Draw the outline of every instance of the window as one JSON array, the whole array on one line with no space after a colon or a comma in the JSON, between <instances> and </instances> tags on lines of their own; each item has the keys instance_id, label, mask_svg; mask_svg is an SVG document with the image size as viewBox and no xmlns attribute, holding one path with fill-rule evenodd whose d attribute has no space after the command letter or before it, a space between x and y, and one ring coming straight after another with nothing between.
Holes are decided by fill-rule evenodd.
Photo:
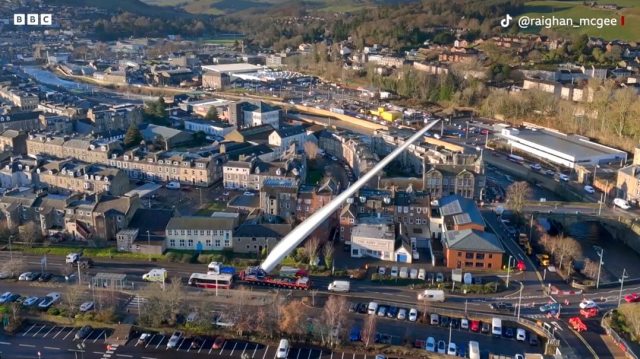
<instances>
[{"instance_id":1,"label":"window","mask_svg":"<svg viewBox=\"0 0 640 359\"><path fill-rule=\"evenodd\" d=\"M473 262L465 262L465 267L473 267Z\"/></svg>"},{"instance_id":2,"label":"window","mask_svg":"<svg viewBox=\"0 0 640 359\"><path fill-rule=\"evenodd\" d=\"M185 235L185 230L181 230L181 235Z\"/></svg>"},{"instance_id":3,"label":"window","mask_svg":"<svg viewBox=\"0 0 640 359\"><path fill-rule=\"evenodd\" d=\"M204 235L204 230L200 230L200 234L201 236Z\"/></svg>"},{"instance_id":4,"label":"window","mask_svg":"<svg viewBox=\"0 0 640 359\"><path fill-rule=\"evenodd\" d=\"M487 268L491 268L492 266L492 264L490 263L488 263Z\"/></svg>"},{"instance_id":5,"label":"window","mask_svg":"<svg viewBox=\"0 0 640 359\"><path fill-rule=\"evenodd\" d=\"M215 247L220 247L221 245L221 240L217 239L215 241Z\"/></svg>"},{"instance_id":6,"label":"window","mask_svg":"<svg viewBox=\"0 0 640 359\"><path fill-rule=\"evenodd\" d=\"M211 230L207 230L206 233L207 236L210 236L211 234Z\"/></svg>"},{"instance_id":7,"label":"window","mask_svg":"<svg viewBox=\"0 0 640 359\"><path fill-rule=\"evenodd\" d=\"M466 259L473 259L474 257L473 253L466 253Z\"/></svg>"},{"instance_id":8,"label":"window","mask_svg":"<svg viewBox=\"0 0 640 359\"><path fill-rule=\"evenodd\" d=\"M479 260L483 260L484 258L484 254L482 253L476 253L476 259Z\"/></svg>"},{"instance_id":9,"label":"window","mask_svg":"<svg viewBox=\"0 0 640 359\"><path fill-rule=\"evenodd\" d=\"M212 245L212 241L209 239L205 241L207 247L211 247Z\"/></svg>"},{"instance_id":10,"label":"window","mask_svg":"<svg viewBox=\"0 0 640 359\"><path fill-rule=\"evenodd\" d=\"M187 230L187 235L191 235L191 230Z\"/></svg>"},{"instance_id":11,"label":"window","mask_svg":"<svg viewBox=\"0 0 640 359\"><path fill-rule=\"evenodd\" d=\"M484 267L484 263L482 262L476 262L475 267L482 268Z\"/></svg>"},{"instance_id":12,"label":"window","mask_svg":"<svg viewBox=\"0 0 640 359\"><path fill-rule=\"evenodd\" d=\"M171 247L175 247L175 239L174 241L173 239L169 241L170 248Z\"/></svg>"},{"instance_id":13,"label":"window","mask_svg":"<svg viewBox=\"0 0 640 359\"><path fill-rule=\"evenodd\" d=\"M342 232L344 232L344 228L342 225L340 228L341 233Z\"/></svg>"},{"instance_id":14,"label":"window","mask_svg":"<svg viewBox=\"0 0 640 359\"><path fill-rule=\"evenodd\" d=\"M230 240L226 239L225 238L224 245L225 243L225 247L229 247L231 246L230 244Z\"/></svg>"},{"instance_id":15,"label":"window","mask_svg":"<svg viewBox=\"0 0 640 359\"><path fill-rule=\"evenodd\" d=\"M492 259L492 254L488 254L488 258L491 259Z\"/></svg>"},{"instance_id":16,"label":"window","mask_svg":"<svg viewBox=\"0 0 640 359\"><path fill-rule=\"evenodd\" d=\"M179 246L181 247L185 247L185 240L183 239L182 238L179 242Z\"/></svg>"},{"instance_id":17,"label":"window","mask_svg":"<svg viewBox=\"0 0 640 359\"><path fill-rule=\"evenodd\" d=\"M193 247L193 240L189 239L191 240L188 240L188 247Z\"/></svg>"},{"instance_id":18,"label":"window","mask_svg":"<svg viewBox=\"0 0 640 359\"><path fill-rule=\"evenodd\" d=\"M255 239L257 238L253 237L250 239L254 242L257 240Z\"/></svg>"},{"instance_id":19,"label":"window","mask_svg":"<svg viewBox=\"0 0 640 359\"><path fill-rule=\"evenodd\" d=\"M462 252L459 252L457 253L459 258L460 257L462 256Z\"/></svg>"}]
</instances>

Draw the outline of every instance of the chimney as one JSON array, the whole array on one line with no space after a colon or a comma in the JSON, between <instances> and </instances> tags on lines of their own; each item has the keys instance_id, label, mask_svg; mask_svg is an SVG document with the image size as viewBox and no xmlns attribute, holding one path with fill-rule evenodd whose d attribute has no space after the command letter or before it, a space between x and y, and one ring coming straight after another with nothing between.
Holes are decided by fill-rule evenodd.
<instances>
[{"instance_id":1,"label":"chimney","mask_svg":"<svg viewBox=\"0 0 640 359\"><path fill-rule=\"evenodd\" d=\"M640 145L637 145L634 149L634 153L632 165L640 165Z\"/></svg>"}]
</instances>

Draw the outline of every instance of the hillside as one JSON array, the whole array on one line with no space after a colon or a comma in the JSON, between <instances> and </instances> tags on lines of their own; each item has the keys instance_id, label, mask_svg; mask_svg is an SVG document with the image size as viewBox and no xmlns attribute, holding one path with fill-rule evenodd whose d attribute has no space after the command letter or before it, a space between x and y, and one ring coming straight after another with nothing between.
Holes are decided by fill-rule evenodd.
<instances>
[{"instance_id":1,"label":"hillside","mask_svg":"<svg viewBox=\"0 0 640 359\"><path fill-rule=\"evenodd\" d=\"M625 26L605 27L599 30L596 26L572 28L555 28L551 29L561 34L571 34L580 33L603 38L609 40L640 41L640 1L636 0L617 0L605 1L602 3L609 3L618 5L622 9L614 10L599 9L587 6L581 1L540 0L538 1L532 1L525 4L523 13L517 15L524 15L532 17L537 17L544 16L548 18L552 16L561 17L568 17L574 19L575 23L580 18L615 18L620 19L620 16L625 16ZM530 29L529 32L535 32L540 29Z\"/></svg>"},{"instance_id":2,"label":"hillside","mask_svg":"<svg viewBox=\"0 0 640 359\"><path fill-rule=\"evenodd\" d=\"M156 6L152 4L148 4L139 0L63 0L48 0L47 2L53 5L82 6L89 6L106 9L114 12L121 11L125 11L137 14L151 17L162 18L191 17L192 15L184 11L174 8L162 6Z\"/></svg>"},{"instance_id":3,"label":"hillside","mask_svg":"<svg viewBox=\"0 0 640 359\"><path fill-rule=\"evenodd\" d=\"M246 10L265 9L276 7L291 1L292 0L142 0L150 5L177 7L193 14L211 14L216 15L233 13ZM304 3L305 7L314 10L340 12L352 11L384 4L393 4L413 2L418 0L308 0L304 1L295 1L298 3Z\"/></svg>"}]
</instances>

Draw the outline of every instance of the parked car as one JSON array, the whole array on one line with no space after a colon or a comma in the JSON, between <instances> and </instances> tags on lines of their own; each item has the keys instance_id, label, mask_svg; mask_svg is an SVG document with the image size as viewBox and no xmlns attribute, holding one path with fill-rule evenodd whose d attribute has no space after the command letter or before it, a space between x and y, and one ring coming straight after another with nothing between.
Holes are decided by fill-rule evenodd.
<instances>
[{"instance_id":1,"label":"parked car","mask_svg":"<svg viewBox=\"0 0 640 359\"><path fill-rule=\"evenodd\" d=\"M629 294L624 297L625 301L631 303L640 301L640 295L637 293L633 293Z\"/></svg>"},{"instance_id":2,"label":"parked car","mask_svg":"<svg viewBox=\"0 0 640 359\"><path fill-rule=\"evenodd\" d=\"M50 281L53 276L51 273L45 272L46 273L42 273L38 279L38 281L42 282L46 282Z\"/></svg>"},{"instance_id":3,"label":"parked car","mask_svg":"<svg viewBox=\"0 0 640 359\"><path fill-rule=\"evenodd\" d=\"M512 338L515 336L514 329L515 328L509 327L505 327L504 329L503 336L507 338Z\"/></svg>"},{"instance_id":4,"label":"parked car","mask_svg":"<svg viewBox=\"0 0 640 359\"><path fill-rule=\"evenodd\" d=\"M411 269L410 270L409 277L412 279L417 279L418 271L417 269L413 268Z\"/></svg>"},{"instance_id":5,"label":"parked car","mask_svg":"<svg viewBox=\"0 0 640 359\"><path fill-rule=\"evenodd\" d=\"M530 347L531 346L537 346L539 342L538 337L535 333L531 333L529 340Z\"/></svg>"},{"instance_id":6,"label":"parked car","mask_svg":"<svg viewBox=\"0 0 640 359\"><path fill-rule=\"evenodd\" d=\"M504 311L511 312L515 309L514 308L512 303L501 302L497 302L499 303L491 303L490 305L491 309L499 311Z\"/></svg>"},{"instance_id":7,"label":"parked car","mask_svg":"<svg viewBox=\"0 0 640 359\"><path fill-rule=\"evenodd\" d=\"M439 340L437 344L437 352L440 354L446 354L446 344L443 340Z\"/></svg>"},{"instance_id":8,"label":"parked car","mask_svg":"<svg viewBox=\"0 0 640 359\"><path fill-rule=\"evenodd\" d=\"M454 356L456 356L457 352L457 347L455 343L451 342L450 342L448 346L447 355Z\"/></svg>"},{"instance_id":9,"label":"parked car","mask_svg":"<svg viewBox=\"0 0 640 359\"><path fill-rule=\"evenodd\" d=\"M8 279L13 277L13 274L11 272L7 271L4 271L0 272L0 279Z\"/></svg>"},{"instance_id":10,"label":"parked car","mask_svg":"<svg viewBox=\"0 0 640 359\"><path fill-rule=\"evenodd\" d=\"M616 206L622 209L627 210L631 208L630 204L625 200L621 198L615 198L613 201L614 206Z\"/></svg>"},{"instance_id":11,"label":"parked car","mask_svg":"<svg viewBox=\"0 0 640 359\"><path fill-rule=\"evenodd\" d=\"M460 319L456 318L452 318L450 322L451 327L454 329L458 329L460 325Z\"/></svg>"},{"instance_id":12,"label":"parked car","mask_svg":"<svg viewBox=\"0 0 640 359\"><path fill-rule=\"evenodd\" d=\"M89 301L82 303L79 308L80 312L86 312L91 310L94 309L95 305L96 304L92 301Z\"/></svg>"},{"instance_id":13,"label":"parked car","mask_svg":"<svg viewBox=\"0 0 640 359\"><path fill-rule=\"evenodd\" d=\"M349 312L357 312L358 307L360 304L361 303L356 303L354 302L350 304L349 308Z\"/></svg>"},{"instance_id":14,"label":"parked car","mask_svg":"<svg viewBox=\"0 0 640 359\"><path fill-rule=\"evenodd\" d=\"M399 308L394 306L390 306L387 311L386 315L390 318L395 318L397 317L399 312Z\"/></svg>"},{"instance_id":15,"label":"parked car","mask_svg":"<svg viewBox=\"0 0 640 359\"><path fill-rule=\"evenodd\" d=\"M517 328L516 331L516 340L525 342L524 341L526 340L526 330L522 328Z\"/></svg>"},{"instance_id":16,"label":"parked car","mask_svg":"<svg viewBox=\"0 0 640 359\"><path fill-rule=\"evenodd\" d=\"M37 306L41 309L47 309L61 298L61 294L56 292L52 292L52 293L47 294Z\"/></svg>"},{"instance_id":17,"label":"parked car","mask_svg":"<svg viewBox=\"0 0 640 359\"><path fill-rule=\"evenodd\" d=\"M93 330L92 326L86 325L82 327L81 328L75 335L74 339L77 340L81 340L86 338L90 335Z\"/></svg>"},{"instance_id":18,"label":"parked car","mask_svg":"<svg viewBox=\"0 0 640 359\"><path fill-rule=\"evenodd\" d=\"M221 349L223 346L225 342L225 340L222 336L218 336L214 341L212 347L212 349Z\"/></svg>"},{"instance_id":19,"label":"parked car","mask_svg":"<svg viewBox=\"0 0 640 359\"><path fill-rule=\"evenodd\" d=\"M409 277L408 268L406 267L401 267L399 273L399 277L405 279Z\"/></svg>"},{"instance_id":20,"label":"parked car","mask_svg":"<svg viewBox=\"0 0 640 359\"><path fill-rule=\"evenodd\" d=\"M20 275L18 279L20 281L33 281L37 279L36 273L34 272L25 272L21 274Z\"/></svg>"},{"instance_id":21,"label":"parked car","mask_svg":"<svg viewBox=\"0 0 640 359\"><path fill-rule=\"evenodd\" d=\"M417 321L418 316L418 312L415 308L411 308L409 312L409 321L413 322Z\"/></svg>"},{"instance_id":22,"label":"parked car","mask_svg":"<svg viewBox=\"0 0 640 359\"><path fill-rule=\"evenodd\" d=\"M368 310L368 308L367 303L359 303L358 309L357 312L361 314L366 314Z\"/></svg>"},{"instance_id":23,"label":"parked car","mask_svg":"<svg viewBox=\"0 0 640 359\"><path fill-rule=\"evenodd\" d=\"M460 322L460 328L463 329L468 330L469 328L469 320L465 318L462 318Z\"/></svg>"},{"instance_id":24,"label":"parked car","mask_svg":"<svg viewBox=\"0 0 640 359\"><path fill-rule=\"evenodd\" d=\"M568 182L570 179L568 175L564 174L559 174L559 178L561 181Z\"/></svg>"},{"instance_id":25,"label":"parked car","mask_svg":"<svg viewBox=\"0 0 640 359\"><path fill-rule=\"evenodd\" d=\"M386 273L386 267L382 266L381 265L378 269L378 274L381 275L385 275Z\"/></svg>"},{"instance_id":26,"label":"parked car","mask_svg":"<svg viewBox=\"0 0 640 359\"><path fill-rule=\"evenodd\" d=\"M418 279L423 280L425 280L426 277L426 273L425 269L421 268L420 268L418 272Z\"/></svg>"},{"instance_id":27,"label":"parked car","mask_svg":"<svg viewBox=\"0 0 640 359\"><path fill-rule=\"evenodd\" d=\"M41 298L36 296L31 296L27 298L22 302L22 306L27 307L29 307L35 305L39 302Z\"/></svg>"},{"instance_id":28,"label":"parked car","mask_svg":"<svg viewBox=\"0 0 640 359\"><path fill-rule=\"evenodd\" d=\"M481 333L486 334L490 333L491 331L491 327L490 323L486 322L482 322L481 327Z\"/></svg>"},{"instance_id":29,"label":"parked car","mask_svg":"<svg viewBox=\"0 0 640 359\"><path fill-rule=\"evenodd\" d=\"M476 320L472 320L470 324L470 330L474 332L479 332L481 328L481 324L480 321Z\"/></svg>"},{"instance_id":30,"label":"parked car","mask_svg":"<svg viewBox=\"0 0 640 359\"><path fill-rule=\"evenodd\" d=\"M549 303L539 307L540 312L546 313L551 312L558 312L560 308L560 304L558 303Z\"/></svg>"},{"instance_id":31,"label":"parked car","mask_svg":"<svg viewBox=\"0 0 640 359\"><path fill-rule=\"evenodd\" d=\"M595 193L595 189L591 186L589 185L585 185L584 187L584 191L591 194Z\"/></svg>"},{"instance_id":32,"label":"parked car","mask_svg":"<svg viewBox=\"0 0 640 359\"><path fill-rule=\"evenodd\" d=\"M391 269L390 274L391 277L398 277L398 268L397 266L393 266Z\"/></svg>"},{"instance_id":33,"label":"parked car","mask_svg":"<svg viewBox=\"0 0 640 359\"><path fill-rule=\"evenodd\" d=\"M387 307L383 305L380 305L378 308L377 315L380 317L384 317L386 315Z\"/></svg>"},{"instance_id":34,"label":"parked car","mask_svg":"<svg viewBox=\"0 0 640 359\"><path fill-rule=\"evenodd\" d=\"M433 325L439 325L439 315L436 313L432 313L430 316L430 324Z\"/></svg>"},{"instance_id":35,"label":"parked car","mask_svg":"<svg viewBox=\"0 0 640 359\"><path fill-rule=\"evenodd\" d=\"M138 339L135 345L137 346L140 345L147 345L153 336L153 334L149 333L142 333L140 337Z\"/></svg>"},{"instance_id":36,"label":"parked car","mask_svg":"<svg viewBox=\"0 0 640 359\"><path fill-rule=\"evenodd\" d=\"M181 340L183 336L183 333L180 331L175 331L171 336L168 342L167 343L167 349L169 349L176 348Z\"/></svg>"},{"instance_id":37,"label":"parked car","mask_svg":"<svg viewBox=\"0 0 640 359\"><path fill-rule=\"evenodd\" d=\"M378 303L374 302L370 302L368 306L368 313L369 315L373 315L377 313L378 309Z\"/></svg>"},{"instance_id":38,"label":"parked car","mask_svg":"<svg viewBox=\"0 0 640 359\"><path fill-rule=\"evenodd\" d=\"M193 339L190 346L191 349L200 349L204 343L205 339L204 338L200 336L197 336L193 338Z\"/></svg>"},{"instance_id":39,"label":"parked car","mask_svg":"<svg viewBox=\"0 0 640 359\"><path fill-rule=\"evenodd\" d=\"M536 170L534 171L539 171L543 168L542 167L540 164L536 163L530 165L531 169Z\"/></svg>"},{"instance_id":40,"label":"parked car","mask_svg":"<svg viewBox=\"0 0 640 359\"><path fill-rule=\"evenodd\" d=\"M164 186L168 189L180 189L181 187L180 183L176 181L172 181L168 183Z\"/></svg>"},{"instance_id":41,"label":"parked car","mask_svg":"<svg viewBox=\"0 0 640 359\"><path fill-rule=\"evenodd\" d=\"M248 196L252 196L256 195L254 193L249 191L245 191L243 194L243 195Z\"/></svg>"},{"instance_id":42,"label":"parked car","mask_svg":"<svg viewBox=\"0 0 640 359\"><path fill-rule=\"evenodd\" d=\"M444 282L444 274L440 272L439 271L436 275L436 282L440 283Z\"/></svg>"},{"instance_id":43,"label":"parked car","mask_svg":"<svg viewBox=\"0 0 640 359\"><path fill-rule=\"evenodd\" d=\"M448 327L450 323L450 318L447 316L440 316L440 326L444 327Z\"/></svg>"},{"instance_id":44,"label":"parked car","mask_svg":"<svg viewBox=\"0 0 640 359\"><path fill-rule=\"evenodd\" d=\"M428 337L426 341L425 346L426 351L431 352L435 352L436 350L436 342L434 337Z\"/></svg>"}]
</instances>

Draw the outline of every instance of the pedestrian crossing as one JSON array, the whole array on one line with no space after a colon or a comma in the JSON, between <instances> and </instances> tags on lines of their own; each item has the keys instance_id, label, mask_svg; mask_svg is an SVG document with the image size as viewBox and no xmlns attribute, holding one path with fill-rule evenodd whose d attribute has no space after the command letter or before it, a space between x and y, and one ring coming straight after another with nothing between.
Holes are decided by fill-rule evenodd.
<instances>
[{"instance_id":1,"label":"pedestrian crossing","mask_svg":"<svg viewBox=\"0 0 640 359\"><path fill-rule=\"evenodd\" d=\"M126 307L127 312L132 313L138 313L141 309L144 304L148 301L147 299L138 295L136 295L131 298L127 304Z\"/></svg>"},{"instance_id":2,"label":"pedestrian crossing","mask_svg":"<svg viewBox=\"0 0 640 359\"><path fill-rule=\"evenodd\" d=\"M103 354L102 359L111 359L112 355L113 356L119 345L117 344L112 344L107 346L107 351Z\"/></svg>"}]
</instances>

